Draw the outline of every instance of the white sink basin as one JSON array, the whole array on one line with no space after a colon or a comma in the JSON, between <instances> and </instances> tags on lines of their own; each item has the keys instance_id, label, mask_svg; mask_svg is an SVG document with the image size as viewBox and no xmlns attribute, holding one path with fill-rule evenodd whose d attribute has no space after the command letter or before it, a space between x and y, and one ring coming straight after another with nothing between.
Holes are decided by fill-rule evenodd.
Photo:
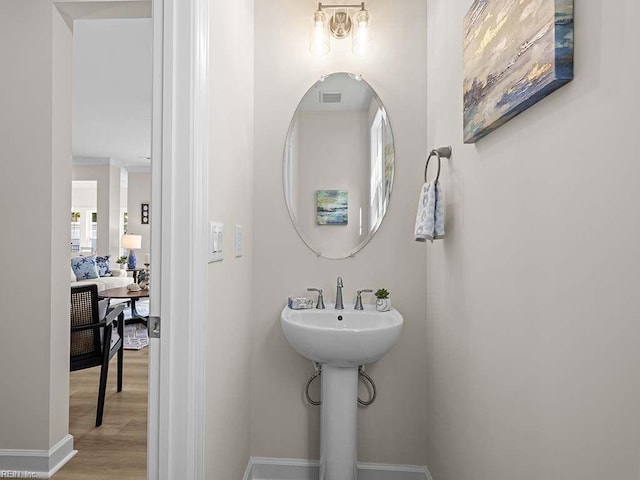
<instances>
[{"instance_id":1,"label":"white sink basin","mask_svg":"<svg viewBox=\"0 0 640 480\"><path fill-rule=\"evenodd\" d=\"M353 305L345 305L345 310L336 310L332 307L324 309L295 310L285 307L281 314L281 326L288 341L297 352L309 359L322 364L341 367L354 367L378 361L393 346L399 337L403 323L403 317L395 308L387 312L377 312L374 306L366 305L364 311L355 311Z\"/></svg>"}]
</instances>

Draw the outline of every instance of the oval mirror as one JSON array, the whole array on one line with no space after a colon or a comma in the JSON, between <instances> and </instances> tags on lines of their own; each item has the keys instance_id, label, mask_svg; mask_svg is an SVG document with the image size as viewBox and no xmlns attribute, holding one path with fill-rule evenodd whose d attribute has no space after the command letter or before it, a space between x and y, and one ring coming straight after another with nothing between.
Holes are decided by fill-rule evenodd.
<instances>
[{"instance_id":1,"label":"oval mirror","mask_svg":"<svg viewBox=\"0 0 640 480\"><path fill-rule=\"evenodd\" d=\"M381 100L371 86L358 75L343 73L336 73L324 77L310 88L301 100L290 124L285 145L283 174L286 203L293 224L304 243L319 256L331 259L339 259L352 256L366 245L378 230L388 208L394 176L394 143L389 119Z\"/></svg>"}]
</instances>

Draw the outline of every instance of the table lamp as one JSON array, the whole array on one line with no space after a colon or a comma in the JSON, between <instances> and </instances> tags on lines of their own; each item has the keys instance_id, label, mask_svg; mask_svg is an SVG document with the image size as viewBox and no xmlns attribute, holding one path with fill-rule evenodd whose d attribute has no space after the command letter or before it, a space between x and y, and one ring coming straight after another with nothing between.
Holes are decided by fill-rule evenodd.
<instances>
[{"instance_id":1,"label":"table lamp","mask_svg":"<svg viewBox=\"0 0 640 480\"><path fill-rule=\"evenodd\" d=\"M137 269L137 260L135 254L135 249L141 249L141 235L126 234L122 236L121 244L122 248L128 249L128 269Z\"/></svg>"}]
</instances>

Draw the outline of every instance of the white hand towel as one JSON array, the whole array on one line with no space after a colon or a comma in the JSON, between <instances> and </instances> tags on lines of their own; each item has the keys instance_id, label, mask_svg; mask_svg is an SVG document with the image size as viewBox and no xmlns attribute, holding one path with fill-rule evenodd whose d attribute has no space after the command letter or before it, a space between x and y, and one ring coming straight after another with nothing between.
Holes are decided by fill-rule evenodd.
<instances>
[{"instance_id":1,"label":"white hand towel","mask_svg":"<svg viewBox=\"0 0 640 480\"><path fill-rule=\"evenodd\" d=\"M444 228L444 197L442 189L439 182L430 182L424 184L421 190L418 206L414 233L416 241L425 242L443 238L445 233Z\"/></svg>"},{"instance_id":2,"label":"white hand towel","mask_svg":"<svg viewBox=\"0 0 640 480\"><path fill-rule=\"evenodd\" d=\"M418 205L415 227L414 233L416 241L424 242L428 240L433 241L435 229L435 208L436 204L435 185L432 181L424 184L421 190Z\"/></svg>"},{"instance_id":3,"label":"white hand towel","mask_svg":"<svg viewBox=\"0 0 640 480\"><path fill-rule=\"evenodd\" d=\"M435 217L434 228L435 232L434 239L440 239L444 238L445 233L444 224L444 197L443 190L441 186L439 181L437 181L435 187Z\"/></svg>"}]
</instances>

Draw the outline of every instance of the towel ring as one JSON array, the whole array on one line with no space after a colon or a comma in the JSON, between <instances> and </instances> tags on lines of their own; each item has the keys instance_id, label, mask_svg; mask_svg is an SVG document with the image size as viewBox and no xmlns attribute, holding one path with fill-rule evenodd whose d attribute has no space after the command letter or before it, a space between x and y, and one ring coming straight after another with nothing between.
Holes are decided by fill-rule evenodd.
<instances>
[{"instance_id":1,"label":"towel ring","mask_svg":"<svg viewBox=\"0 0 640 480\"><path fill-rule=\"evenodd\" d=\"M424 174L424 178L425 184L427 181L427 171L430 159L434 156L436 156L438 160L438 166L437 175L435 181L437 182L439 179L441 168L441 159L442 157L446 158L450 158L452 153L451 146L447 147L443 147L435 149L430 152L426 162Z\"/></svg>"},{"instance_id":2,"label":"towel ring","mask_svg":"<svg viewBox=\"0 0 640 480\"><path fill-rule=\"evenodd\" d=\"M429 155L426 162L424 174L424 180L426 184L427 182L427 172L430 159L435 155L437 158L438 162L438 166L437 175L435 181L437 182L439 179L441 168L441 157L439 153L435 150L432 150Z\"/></svg>"}]
</instances>

